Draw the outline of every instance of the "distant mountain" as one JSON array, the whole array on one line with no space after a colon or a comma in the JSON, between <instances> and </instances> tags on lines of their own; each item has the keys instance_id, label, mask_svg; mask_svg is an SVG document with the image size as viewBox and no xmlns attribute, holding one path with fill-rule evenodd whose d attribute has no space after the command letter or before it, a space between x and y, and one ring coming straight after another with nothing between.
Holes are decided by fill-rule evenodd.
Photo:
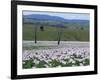
<instances>
[{"instance_id":1,"label":"distant mountain","mask_svg":"<svg viewBox=\"0 0 100 80\"><path fill-rule=\"evenodd\" d=\"M54 21L67 22L79 23L84 24L89 24L89 20L85 20L71 19L65 19L61 17L55 16L46 15L38 14L34 14L30 15L25 15L23 16L26 21L25 22L27 21L30 22L33 20L46 21Z\"/></svg>"}]
</instances>

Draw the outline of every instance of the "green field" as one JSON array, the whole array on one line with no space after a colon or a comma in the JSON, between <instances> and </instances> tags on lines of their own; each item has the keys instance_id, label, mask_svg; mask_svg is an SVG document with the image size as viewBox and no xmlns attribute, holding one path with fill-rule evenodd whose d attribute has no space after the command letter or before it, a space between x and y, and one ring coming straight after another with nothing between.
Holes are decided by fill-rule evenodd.
<instances>
[{"instance_id":1,"label":"green field","mask_svg":"<svg viewBox=\"0 0 100 80\"><path fill-rule=\"evenodd\" d=\"M43 32L42 30L41 32L40 27L32 24L25 24L24 22L23 27L23 40L30 40L30 41L35 39L35 27L37 27L37 40L43 41L47 40L45 41L57 41L58 39L58 32L61 32L61 40L64 41L89 41L89 29L74 29L60 28L55 27L51 26L53 27L49 26L43 26L44 28Z\"/></svg>"}]
</instances>

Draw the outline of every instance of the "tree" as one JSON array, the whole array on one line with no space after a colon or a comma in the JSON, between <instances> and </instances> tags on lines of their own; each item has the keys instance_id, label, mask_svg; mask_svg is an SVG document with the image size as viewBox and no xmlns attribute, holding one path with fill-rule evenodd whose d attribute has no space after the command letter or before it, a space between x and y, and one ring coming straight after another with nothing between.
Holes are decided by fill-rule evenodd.
<instances>
[{"instance_id":1,"label":"tree","mask_svg":"<svg viewBox=\"0 0 100 80\"><path fill-rule=\"evenodd\" d=\"M84 30L84 28L82 27L79 29Z\"/></svg>"},{"instance_id":2,"label":"tree","mask_svg":"<svg viewBox=\"0 0 100 80\"><path fill-rule=\"evenodd\" d=\"M44 31L44 26L40 26L40 30L43 31Z\"/></svg>"}]
</instances>

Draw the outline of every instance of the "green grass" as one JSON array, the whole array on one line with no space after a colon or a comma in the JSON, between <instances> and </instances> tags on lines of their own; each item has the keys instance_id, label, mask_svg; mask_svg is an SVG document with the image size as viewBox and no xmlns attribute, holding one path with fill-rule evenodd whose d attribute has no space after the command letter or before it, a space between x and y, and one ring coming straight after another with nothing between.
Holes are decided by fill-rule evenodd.
<instances>
[{"instance_id":1,"label":"green grass","mask_svg":"<svg viewBox=\"0 0 100 80\"><path fill-rule=\"evenodd\" d=\"M77 29L73 30L75 29L60 28L45 26L44 27L44 31L41 31L39 27L37 29L37 40L41 40L46 41L44 40L53 41L57 41L58 39L58 31L62 30L60 31L62 31L61 38L62 41L89 41L89 30L85 30ZM34 28L35 26L31 24L23 24L23 40L34 40L34 36L35 35L34 32L35 34L34 30L35 32Z\"/></svg>"}]
</instances>

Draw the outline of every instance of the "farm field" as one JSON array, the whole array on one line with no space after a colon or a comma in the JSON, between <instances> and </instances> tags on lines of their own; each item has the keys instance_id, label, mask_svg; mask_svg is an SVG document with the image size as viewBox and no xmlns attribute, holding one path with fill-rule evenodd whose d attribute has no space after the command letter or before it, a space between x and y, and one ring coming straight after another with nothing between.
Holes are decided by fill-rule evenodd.
<instances>
[{"instance_id":1,"label":"farm field","mask_svg":"<svg viewBox=\"0 0 100 80\"><path fill-rule=\"evenodd\" d=\"M39 40L39 44L34 44L34 42L32 41L23 41L23 45L24 45L22 56L23 54L23 67L24 69L35 68L46 68L61 67L65 67L80 66L88 66L90 63L89 59L90 53L89 46L89 42L68 42L64 41L59 45L57 45L53 44L57 41L49 41L51 42L47 41L47 42L45 40L44 42L40 41ZM45 43L43 42L47 43L49 43L44 45L43 44ZM67 43L69 44L64 44ZM31 45L26 45L29 44ZM32 44L33 42L33 46ZM41 45L39 45L40 43Z\"/></svg>"},{"instance_id":2,"label":"farm field","mask_svg":"<svg viewBox=\"0 0 100 80\"><path fill-rule=\"evenodd\" d=\"M23 69L42 68L49 68L60 67L64 67L89 66L90 64L90 30L89 32L90 26L89 28L90 24L90 15L87 13L75 13L51 12L47 12L23 11L22 34L22 64Z\"/></svg>"},{"instance_id":3,"label":"farm field","mask_svg":"<svg viewBox=\"0 0 100 80\"><path fill-rule=\"evenodd\" d=\"M43 41L47 40L45 41L49 40L47 41L57 41L58 37L58 31L61 31L61 40L64 41L89 41L89 30L74 29L61 28L46 26L44 26L44 31L41 31L38 25L37 28L37 40ZM35 38L34 39L35 36L35 32L34 34L35 30L36 29L34 29L36 25L30 24L23 24L23 40L32 40L32 42Z\"/></svg>"}]
</instances>

